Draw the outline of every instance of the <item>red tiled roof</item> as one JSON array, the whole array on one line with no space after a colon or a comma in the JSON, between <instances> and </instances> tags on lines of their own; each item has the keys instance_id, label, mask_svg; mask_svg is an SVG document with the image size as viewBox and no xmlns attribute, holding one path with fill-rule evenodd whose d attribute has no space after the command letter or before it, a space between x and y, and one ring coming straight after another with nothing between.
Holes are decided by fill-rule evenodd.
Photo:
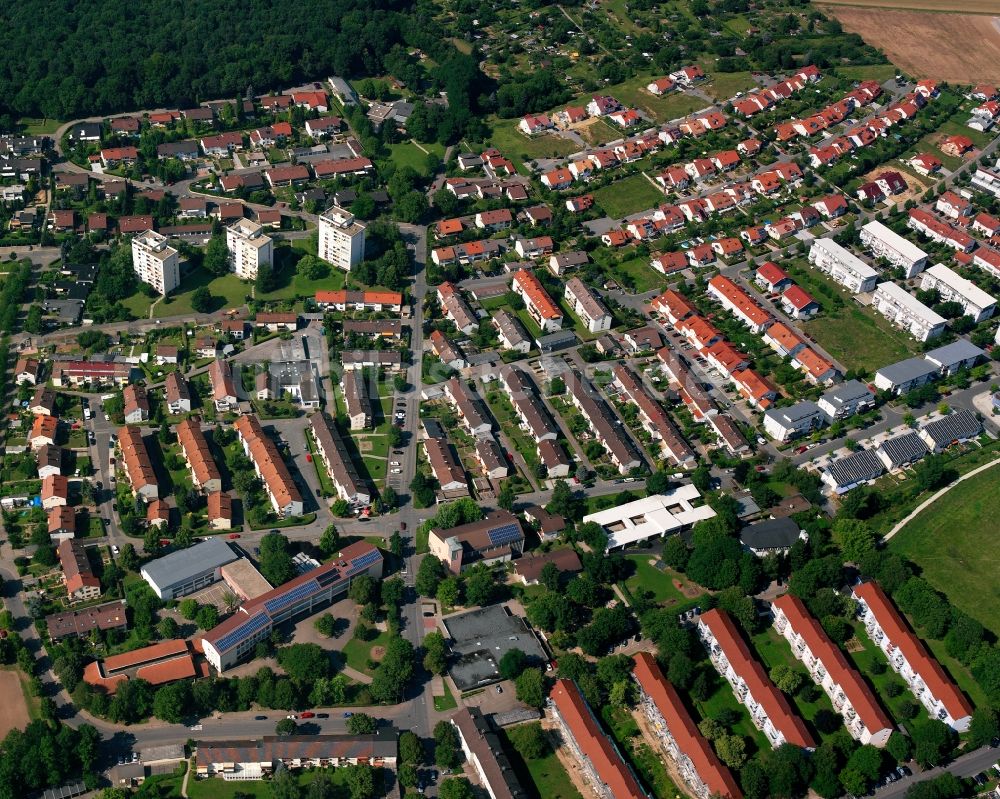
<instances>
[{"instance_id":1,"label":"red tiled roof","mask_svg":"<svg viewBox=\"0 0 1000 799\"><path fill-rule=\"evenodd\" d=\"M973 713L973 707L966 697L948 677L939 663L930 655L922 641L913 633L902 616L877 583L870 581L855 586L853 590L854 595L864 600L892 645L901 651L912 669L923 681L935 698L939 700L953 719L958 720Z\"/></svg>"},{"instance_id":2,"label":"red tiled roof","mask_svg":"<svg viewBox=\"0 0 1000 799\"><path fill-rule=\"evenodd\" d=\"M558 679L550 692L550 697L560 715L570 730L580 750L615 799L637 799L647 795L641 788L621 756L601 729L575 683L566 679Z\"/></svg>"},{"instance_id":3,"label":"red tiled roof","mask_svg":"<svg viewBox=\"0 0 1000 799\"><path fill-rule=\"evenodd\" d=\"M708 627L732 668L745 682L754 698L762 707L774 727L787 742L805 748L814 748L816 744L801 718L792 709L787 699L770 680L760 662L752 656L746 643L728 614L718 609L712 609L701 615L700 621Z\"/></svg>"},{"instance_id":4,"label":"red tiled roof","mask_svg":"<svg viewBox=\"0 0 1000 799\"><path fill-rule=\"evenodd\" d=\"M708 741L700 732L675 687L667 681L652 655L647 652L640 652L633 657L635 663L633 675L645 694L649 696L666 723L669 732L680 752L690 759L695 771L712 795L733 799L742 799L742 794L731 772L721 762Z\"/></svg>"},{"instance_id":5,"label":"red tiled roof","mask_svg":"<svg viewBox=\"0 0 1000 799\"><path fill-rule=\"evenodd\" d=\"M514 282L518 284L542 317L546 319L556 319L562 317L562 313L556 304L548 294L537 277L529 271L522 269L514 274Z\"/></svg>"},{"instance_id":6,"label":"red tiled roof","mask_svg":"<svg viewBox=\"0 0 1000 799\"><path fill-rule=\"evenodd\" d=\"M744 291L731 280L723 275L717 275L709 281L709 285L713 287L738 309L740 313L756 325L762 324L772 317L762 308Z\"/></svg>"},{"instance_id":7,"label":"red tiled roof","mask_svg":"<svg viewBox=\"0 0 1000 799\"><path fill-rule=\"evenodd\" d=\"M756 274L761 278L770 284L774 285L784 280L790 279L786 272L773 262L768 261L761 265L757 270Z\"/></svg>"},{"instance_id":8,"label":"red tiled roof","mask_svg":"<svg viewBox=\"0 0 1000 799\"><path fill-rule=\"evenodd\" d=\"M788 288L784 291L783 296L795 309L800 311L816 301L811 296L799 286L793 285Z\"/></svg>"},{"instance_id":9,"label":"red tiled roof","mask_svg":"<svg viewBox=\"0 0 1000 799\"><path fill-rule=\"evenodd\" d=\"M894 725L858 672L850 666L843 652L832 642L816 619L809 613L801 599L789 593L777 598L772 604L784 614L794 631L804 639L812 655L818 659L833 681L839 686L864 725L872 734L884 729L892 729Z\"/></svg>"}]
</instances>

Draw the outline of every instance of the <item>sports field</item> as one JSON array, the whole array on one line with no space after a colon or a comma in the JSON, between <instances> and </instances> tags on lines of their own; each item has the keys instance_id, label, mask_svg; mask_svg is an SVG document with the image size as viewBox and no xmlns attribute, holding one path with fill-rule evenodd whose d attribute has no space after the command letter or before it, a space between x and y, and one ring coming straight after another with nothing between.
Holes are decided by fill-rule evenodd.
<instances>
[{"instance_id":1,"label":"sports field","mask_svg":"<svg viewBox=\"0 0 1000 799\"><path fill-rule=\"evenodd\" d=\"M839 0L834 4L823 6L823 10L838 19L846 30L859 34L866 42L881 49L890 60L908 74L918 77L961 83L995 82L1000 80L1000 29L993 14L1000 15L1000 0L857 0Z\"/></svg>"},{"instance_id":2,"label":"sports field","mask_svg":"<svg viewBox=\"0 0 1000 799\"><path fill-rule=\"evenodd\" d=\"M13 729L25 729L30 720L29 711L21 682L21 675L17 670L11 669L0 670L0 707L4 708L0 716L0 741Z\"/></svg>"}]
</instances>

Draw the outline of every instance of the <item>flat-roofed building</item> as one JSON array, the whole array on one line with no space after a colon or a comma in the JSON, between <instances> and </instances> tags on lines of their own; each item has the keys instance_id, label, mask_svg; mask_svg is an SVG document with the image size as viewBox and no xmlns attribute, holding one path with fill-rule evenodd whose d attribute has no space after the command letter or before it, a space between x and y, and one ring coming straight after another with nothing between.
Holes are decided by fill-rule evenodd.
<instances>
[{"instance_id":1,"label":"flat-roofed building","mask_svg":"<svg viewBox=\"0 0 1000 799\"><path fill-rule=\"evenodd\" d=\"M581 775L599 799L647 799L648 795L640 786L635 776L616 747L602 729L575 682L567 679L558 679L550 691L547 708L559 728L564 745L580 768Z\"/></svg>"},{"instance_id":2,"label":"flat-roofed building","mask_svg":"<svg viewBox=\"0 0 1000 799\"><path fill-rule=\"evenodd\" d=\"M919 341L925 341L940 336L944 331L947 320L922 303L897 284L887 281L878 285L872 299L872 307L895 325L907 331Z\"/></svg>"},{"instance_id":3,"label":"flat-roofed building","mask_svg":"<svg viewBox=\"0 0 1000 799\"><path fill-rule=\"evenodd\" d=\"M801 599L786 593L772 602L773 626L788 642L796 658L805 665L813 681L823 689L829 697L835 711L841 714L848 732L863 745L868 744L884 748L894 728L893 723L857 670L849 664L845 655L830 639L817 620L808 611Z\"/></svg>"},{"instance_id":4,"label":"flat-roofed building","mask_svg":"<svg viewBox=\"0 0 1000 799\"><path fill-rule=\"evenodd\" d=\"M221 567L236 560L238 556L226 542L219 538L209 538L193 546L178 550L149 562L142 566L140 573L160 599L166 601L189 595L221 579Z\"/></svg>"},{"instance_id":5,"label":"flat-roofed building","mask_svg":"<svg viewBox=\"0 0 1000 799\"><path fill-rule=\"evenodd\" d=\"M303 515L303 500L301 494L273 440L265 434L256 416L240 416L233 425L246 454L254 465L255 472L260 479L274 511L280 517L289 517Z\"/></svg>"},{"instance_id":6,"label":"flat-roofed building","mask_svg":"<svg viewBox=\"0 0 1000 799\"><path fill-rule=\"evenodd\" d=\"M490 564L510 561L523 553L525 536L521 522L517 517L507 511L501 509L488 514L484 519L447 529L433 528L429 531L428 544L430 553L442 561L452 573L459 574L478 563Z\"/></svg>"},{"instance_id":7,"label":"flat-roofed building","mask_svg":"<svg viewBox=\"0 0 1000 799\"><path fill-rule=\"evenodd\" d=\"M973 707L916 635L878 584L872 581L857 583L852 592L858 604L857 614L864 626L867 635L884 653L890 665L903 679L913 694L924 706L931 717L943 722L960 733L968 730L972 717Z\"/></svg>"},{"instance_id":8,"label":"flat-roofed building","mask_svg":"<svg viewBox=\"0 0 1000 799\"><path fill-rule=\"evenodd\" d=\"M348 592L351 582L363 574L380 580L383 572L383 558L379 549L366 541L358 541L344 548L336 558L296 577L284 584L241 605L234 614L204 635L202 646L206 659L220 674L247 657L252 657L258 643L268 638L275 626L312 614Z\"/></svg>"},{"instance_id":9,"label":"flat-roofed building","mask_svg":"<svg viewBox=\"0 0 1000 799\"><path fill-rule=\"evenodd\" d=\"M273 240L264 233L261 225L249 219L241 219L226 229L226 241L232 269L238 277L244 280L255 280L260 266L273 266Z\"/></svg>"},{"instance_id":10,"label":"flat-roofed building","mask_svg":"<svg viewBox=\"0 0 1000 799\"><path fill-rule=\"evenodd\" d=\"M354 215L335 205L328 209L318 217L319 232L318 247L318 257L344 271L348 271L363 260L365 249L365 226L355 220Z\"/></svg>"},{"instance_id":11,"label":"flat-roofed building","mask_svg":"<svg viewBox=\"0 0 1000 799\"><path fill-rule=\"evenodd\" d=\"M247 558L240 558L221 567L220 572L221 578L232 591L244 602L251 600L272 590L271 584L267 581Z\"/></svg>"},{"instance_id":12,"label":"flat-roofed building","mask_svg":"<svg viewBox=\"0 0 1000 799\"><path fill-rule=\"evenodd\" d=\"M206 437L201 427L200 419L188 418L176 425L176 434L183 454L189 466L194 487L207 493L222 491L222 482L221 473L212 454Z\"/></svg>"},{"instance_id":13,"label":"flat-roofed building","mask_svg":"<svg viewBox=\"0 0 1000 799\"><path fill-rule=\"evenodd\" d=\"M927 253L877 220L873 220L861 227L860 238L863 245L869 249L875 257L884 258L894 267L903 269L907 279L914 277L926 267L928 257Z\"/></svg>"},{"instance_id":14,"label":"flat-roofed building","mask_svg":"<svg viewBox=\"0 0 1000 799\"><path fill-rule=\"evenodd\" d=\"M922 274L920 286L922 290L936 290L944 302L956 302L962 306L964 314L973 318L976 323L986 320L994 314L996 307L996 299L981 289L973 282L963 277L947 266L939 263L932 266Z\"/></svg>"},{"instance_id":15,"label":"flat-roofed building","mask_svg":"<svg viewBox=\"0 0 1000 799\"><path fill-rule=\"evenodd\" d=\"M772 747L776 748L786 743L809 750L815 749L816 744L801 718L794 711L787 700L770 679L759 661L754 657L732 619L724 610L712 609L698 617L697 631L709 654L710 660L720 675L729 682L738 701L746 707L755 726L764 733Z\"/></svg>"},{"instance_id":16,"label":"flat-roofed building","mask_svg":"<svg viewBox=\"0 0 1000 799\"><path fill-rule=\"evenodd\" d=\"M332 481L338 497L358 506L370 503L372 494L366 482L360 476L342 437L334 422L326 413L321 411L310 416L310 433L317 448L317 452Z\"/></svg>"},{"instance_id":17,"label":"flat-roofed building","mask_svg":"<svg viewBox=\"0 0 1000 799\"><path fill-rule=\"evenodd\" d=\"M639 708L646 717L650 730L662 752L668 756L676 767L685 784L698 799L717 797L721 799L742 799L742 793L730 770L720 761L709 742L701 733L675 687L667 681L651 653L641 652L634 656L633 678L639 689Z\"/></svg>"},{"instance_id":18,"label":"flat-roofed building","mask_svg":"<svg viewBox=\"0 0 1000 799\"><path fill-rule=\"evenodd\" d=\"M461 709L450 718L451 723L457 730L461 746L467 762L473 766L481 784L485 787L491 799L528 799L529 795L520 783L498 735L482 712L477 707L466 707Z\"/></svg>"},{"instance_id":19,"label":"flat-roofed building","mask_svg":"<svg viewBox=\"0 0 1000 799\"><path fill-rule=\"evenodd\" d=\"M174 290L180 283L178 251L168 245L166 237L152 230L146 230L133 237L131 243L133 268L139 280L151 286L161 295L165 295Z\"/></svg>"},{"instance_id":20,"label":"flat-roofed building","mask_svg":"<svg viewBox=\"0 0 1000 799\"><path fill-rule=\"evenodd\" d=\"M606 551L622 548L630 545L680 532L700 521L712 518L717 514L708 504L694 506L701 496L697 488L690 483L672 488L664 494L655 494L630 502L586 515L582 522L593 522L602 527L608 536Z\"/></svg>"},{"instance_id":21,"label":"flat-roofed building","mask_svg":"<svg viewBox=\"0 0 1000 799\"><path fill-rule=\"evenodd\" d=\"M844 286L853 293L865 293L875 290L878 273L850 251L828 238L816 238L812 243L808 258L809 262L828 275L836 282Z\"/></svg>"}]
</instances>

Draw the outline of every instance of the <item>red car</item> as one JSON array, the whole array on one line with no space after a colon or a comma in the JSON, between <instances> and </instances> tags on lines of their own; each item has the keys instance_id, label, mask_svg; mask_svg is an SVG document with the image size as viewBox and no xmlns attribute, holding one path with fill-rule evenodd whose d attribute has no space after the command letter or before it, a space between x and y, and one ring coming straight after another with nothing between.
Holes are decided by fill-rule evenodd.
<instances>
[{"instance_id":1,"label":"red car","mask_svg":"<svg viewBox=\"0 0 1000 799\"><path fill-rule=\"evenodd\" d=\"M240 538L240 534L238 533L232 533L227 537L230 539L238 539Z\"/></svg>"},{"instance_id":2,"label":"red car","mask_svg":"<svg viewBox=\"0 0 1000 799\"><path fill-rule=\"evenodd\" d=\"M305 711L299 714L299 716L302 719L315 718L315 713L311 711Z\"/></svg>"}]
</instances>

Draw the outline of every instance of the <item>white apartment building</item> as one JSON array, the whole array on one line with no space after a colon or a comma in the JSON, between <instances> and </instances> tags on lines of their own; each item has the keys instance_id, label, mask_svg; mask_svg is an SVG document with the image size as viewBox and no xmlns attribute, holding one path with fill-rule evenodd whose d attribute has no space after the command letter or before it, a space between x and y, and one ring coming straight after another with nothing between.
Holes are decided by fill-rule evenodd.
<instances>
[{"instance_id":1,"label":"white apartment building","mask_svg":"<svg viewBox=\"0 0 1000 799\"><path fill-rule=\"evenodd\" d=\"M911 295L906 290L894 283L886 281L878 285L872 299L872 307L895 325L907 331L920 341L926 341L942 334L946 324L945 319Z\"/></svg>"},{"instance_id":2,"label":"white apartment building","mask_svg":"<svg viewBox=\"0 0 1000 799\"><path fill-rule=\"evenodd\" d=\"M729 799L739 799L742 795L730 771L723 765L707 740L700 732L675 687L665 679L652 654L641 652L634 656L633 677L639 689L639 708L646 718L655 743L673 762L686 785L697 799L709 799L713 796Z\"/></svg>"},{"instance_id":3,"label":"white apartment building","mask_svg":"<svg viewBox=\"0 0 1000 799\"><path fill-rule=\"evenodd\" d=\"M318 241L318 257L347 272L364 258L365 244L365 226L355 220L354 215L334 204L318 217L319 236Z\"/></svg>"},{"instance_id":4,"label":"white apartment building","mask_svg":"<svg viewBox=\"0 0 1000 799\"><path fill-rule=\"evenodd\" d=\"M831 700L834 710L842 715L845 726L852 736L861 743L882 747L887 743L894 725L858 672L850 666L844 654L830 639L819 623L808 611L801 599L786 593L772 603L774 629L787 640L796 658L805 665L813 681L823 689Z\"/></svg>"},{"instance_id":5,"label":"white apartment building","mask_svg":"<svg viewBox=\"0 0 1000 799\"><path fill-rule=\"evenodd\" d=\"M830 239L820 238L813 241L808 257L809 262L854 293L866 293L875 289L878 273L851 252Z\"/></svg>"},{"instance_id":6,"label":"white apartment building","mask_svg":"<svg viewBox=\"0 0 1000 799\"><path fill-rule=\"evenodd\" d=\"M905 270L907 279L914 277L926 267L928 256L924 251L880 222L872 221L862 227L860 233L861 242L872 252L874 256L884 258L894 267L901 267Z\"/></svg>"},{"instance_id":7,"label":"white apartment building","mask_svg":"<svg viewBox=\"0 0 1000 799\"><path fill-rule=\"evenodd\" d=\"M788 701L769 678L760 662L754 658L731 618L726 612L716 608L699 616L697 631L717 672L729 682L738 701L746 707L755 726L764 733L773 748L789 743L811 751L816 745L803 721L792 709Z\"/></svg>"},{"instance_id":8,"label":"white apartment building","mask_svg":"<svg viewBox=\"0 0 1000 799\"><path fill-rule=\"evenodd\" d=\"M564 297L570 304L573 311L585 324L589 332L594 333L603 330L610 330L612 323L612 317L610 311L597 293L578 278L573 278L566 282Z\"/></svg>"},{"instance_id":9,"label":"white apartment building","mask_svg":"<svg viewBox=\"0 0 1000 799\"><path fill-rule=\"evenodd\" d=\"M816 403L809 400L803 400L791 406L768 409L764 415L764 429L767 434L777 441L786 441L796 436L808 434L824 425L826 421L825 415L821 409Z\"/></svg>"},{"instance_id":10,"label":"white apartment building","mask_svg":"<svg viewBox=\"0 0 1000 799\"><path fill-rule=\"evenodd\" d=\"M891 601L876 583L869 581L855 585L852 593L858 604L857 615L864 625L867 635L885 654L891 667L902 677L915 697L927 710L930 716L944 722L957 731L964 732L969 728L973 710L972 705L945 673L939 663L931 656L922 642L916 637Z\"/></svg>"},{"instance_id":11,"label":"white apartment building","mask_svg":"<svg viewBox=\"0 0 1000 799\"><path fill-rule=\"evenodd\" d=\"M963 277L947 266L940 263L931 267L923 273L920 286L922 290L933 289L938 291L943 301L956 302L962 305L965 314L972 317L978 323L991 317L996 309L996 300L969 280Z\"/></svg>"},{"instance_id":12,"label":"white apartment building","mask_svg":"<svg viewBox=\"0 0 1000 799\"><path fill-rule=\"evenodd\" d=\"M248 219L241 219L226 229L226 239L233 271L243 280L255 280L260 266L273 266L273 240L263 233L262 225Z\"/></svg>"},{"instance_id":13,"label":"white apartment building","mask_svg":"<svg viewBox=\"0 0 1000 799\"><path fill-rule=\"evenodd\" d=\"M154 231L149 230L132 237L132 252L133 268L139 280L152 286L161 294L166 295L177 287L180 281L178 251L168 245L166 237Z\"/></svg>"},{"instance_id":14,"label":"white apartment building","mask_svg":"<svg viewBox=\"0 0 1000 799\"><path fill-rule=\"evenodd\" d=\"M971 178L971 184L981 191L989 193L996 197L1000 198L1000 174L996 171L982 167L979 167Z\"/></svg>"}]
</instances>

